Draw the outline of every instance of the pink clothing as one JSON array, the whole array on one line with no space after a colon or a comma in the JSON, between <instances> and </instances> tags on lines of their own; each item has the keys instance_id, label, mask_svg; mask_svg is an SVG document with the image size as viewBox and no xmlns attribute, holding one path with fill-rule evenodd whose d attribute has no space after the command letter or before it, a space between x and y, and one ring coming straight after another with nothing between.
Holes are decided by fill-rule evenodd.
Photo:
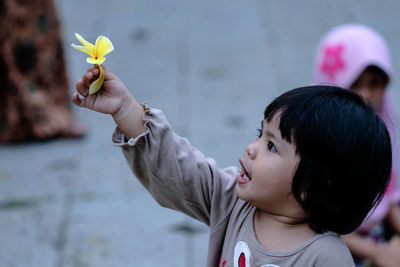
<instances>
[{"instance_id":1,"label":"pink clothing","mask_svg":"<svg viewBox=\"0 0 400 267\"><path fill-rule=\"evenodd\" d=\"M373 65L379 67L388 75L390 84L393 74L390 57L390 53L385 41L377 32L367 26L354 24L337 26L325 35L319 45L315 63L314 74L314 84L335 85L348 88L354 83L366 67ZM386 215L390 206L400 200L400 194L396 185L396 175L395 163L392 167L391 181L383 199L379 205L362 225L360 229L368 230L377 225ZM381 109L377 111L380 116L384 121L392 138L393 162L397 162L397 150L395 134L395 112L390 90L386 88L384 97Z\"/></svg>"}]
</instances>

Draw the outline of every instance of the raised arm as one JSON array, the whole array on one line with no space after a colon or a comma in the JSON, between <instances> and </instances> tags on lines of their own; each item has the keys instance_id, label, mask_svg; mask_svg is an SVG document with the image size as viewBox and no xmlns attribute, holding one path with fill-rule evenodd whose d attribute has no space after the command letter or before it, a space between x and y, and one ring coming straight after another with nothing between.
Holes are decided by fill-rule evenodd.
<instances>
[{"instance_id":1,"label":"raised arm","mask_svg":"<svg viewBox=\"0 0 400 267\"><path fill-rule=\"evenodd\" d=\"M90 68L87 71L77 83L76 88L78 92L73 94L72 99L73 103L81 107L84 107L92 110L111 115L121 131L127 138L136 137L143 132L144 128L143 116L144 112L143 106L138 103L129 92L129 91L119 78L107 70L105 70L105 78L102 89L97 93L89 96L89 86L92 81L96 79L99 74L99 69L95 68Z\"/></svg>"},{"instance_id":2,"label":"raised arm","mask_svg":"<svg viewBox=\"0 0 400 267\"><path fill-rule=\"evenodd\" d=\"M78 93L73 93L72 100L76 105L107 114L111 114L118 127L114 133L113 138L114 144L122 147L128 163L139 180L162 206L181 211L209 225L217 225L228 218L227 211L231 210L237 198L234 192L236 177L239 173L235 168L219 169L214 160L206 158L201 152L196 149L184 138L177 136L172 130L163 114L160 110L147 108L137 102L117 76L106 70L102 89L95 94L89 95L89 84L99 76L99 70L91 67L76 84Z\"/></svg>"}]
</instances>

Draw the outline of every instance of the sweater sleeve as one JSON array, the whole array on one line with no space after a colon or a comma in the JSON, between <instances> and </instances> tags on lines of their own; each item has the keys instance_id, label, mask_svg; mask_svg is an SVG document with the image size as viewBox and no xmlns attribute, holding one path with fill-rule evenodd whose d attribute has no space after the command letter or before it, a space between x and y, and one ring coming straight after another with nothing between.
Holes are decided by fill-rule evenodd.
<instances>
[{"instance_id":1,"label":"sweater sleeve","mask_svg":"<svg viewBox=\"0 0 400 267\"><path fill-rule=\"evenodd\" d=\"M161 206L177 210L182 212L209 225L217 225L225 220L237 199L235 191L236 178L239 171L233 167L220 170L213 159L207 158L198 150L192 146L187 139L178 136L171 129L162 111L145 107L144 121L146 129L137 137L127 141L117 127L113 135L113 144L122 147L124 155L133 173Z\"/></svg>"}]
</instances>

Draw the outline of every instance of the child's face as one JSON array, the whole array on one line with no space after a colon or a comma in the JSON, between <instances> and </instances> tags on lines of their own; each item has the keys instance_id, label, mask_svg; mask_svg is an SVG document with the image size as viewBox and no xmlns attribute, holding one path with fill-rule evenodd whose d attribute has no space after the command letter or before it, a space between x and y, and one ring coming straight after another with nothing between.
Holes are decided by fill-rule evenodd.
<instances>
[{"instance_id":1,"label":"child's face","mask_svg":"<svg viewBox=\"0 0 400 267\"><path fill-rule=\"evenodd\" d=\"M351 89L363 97L365 100L370 102L375 108L379 110L381 108L385 89L387 85L387 77L384 76L384 74L370 70L368 69L364 70L357 80L351 85Z\"/></svg>"},{"instance_id":2,"label":"child's face","mask_svg":"<svg viewBox=\"0 0 400 267\"><path fill-rule=\"evenodd\" d=\"M279 115L275 115L269 123L264 119L262 133L254 142L247 146L245 152L239 161L242 166L242 171L237 180L236 190L239 198L252 204L261 210L278 214L294 216L304 216L303 211L293 196L291 192L292 181L299 162L299 157L296 153L296 149L294 144L289 143L282 138L279 128Z\"/></svg>"}]
</instances>

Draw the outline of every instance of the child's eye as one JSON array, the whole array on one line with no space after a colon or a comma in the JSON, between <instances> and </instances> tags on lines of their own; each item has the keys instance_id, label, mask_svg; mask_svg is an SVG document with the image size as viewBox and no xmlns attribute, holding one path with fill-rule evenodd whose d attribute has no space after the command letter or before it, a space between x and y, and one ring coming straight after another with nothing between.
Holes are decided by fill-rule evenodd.
<instances>
[{"instance_id":1,"label":"child's eye","mask_svg":"<svg viewBox=\"0 0 400 267\"><path fill-rule=\"evenodd\" d=\"M277 153L277 150L275 144L270 141L268 141L267 148L268 146L268 150L274 153Z\"/></svg>"}]
</instances>

